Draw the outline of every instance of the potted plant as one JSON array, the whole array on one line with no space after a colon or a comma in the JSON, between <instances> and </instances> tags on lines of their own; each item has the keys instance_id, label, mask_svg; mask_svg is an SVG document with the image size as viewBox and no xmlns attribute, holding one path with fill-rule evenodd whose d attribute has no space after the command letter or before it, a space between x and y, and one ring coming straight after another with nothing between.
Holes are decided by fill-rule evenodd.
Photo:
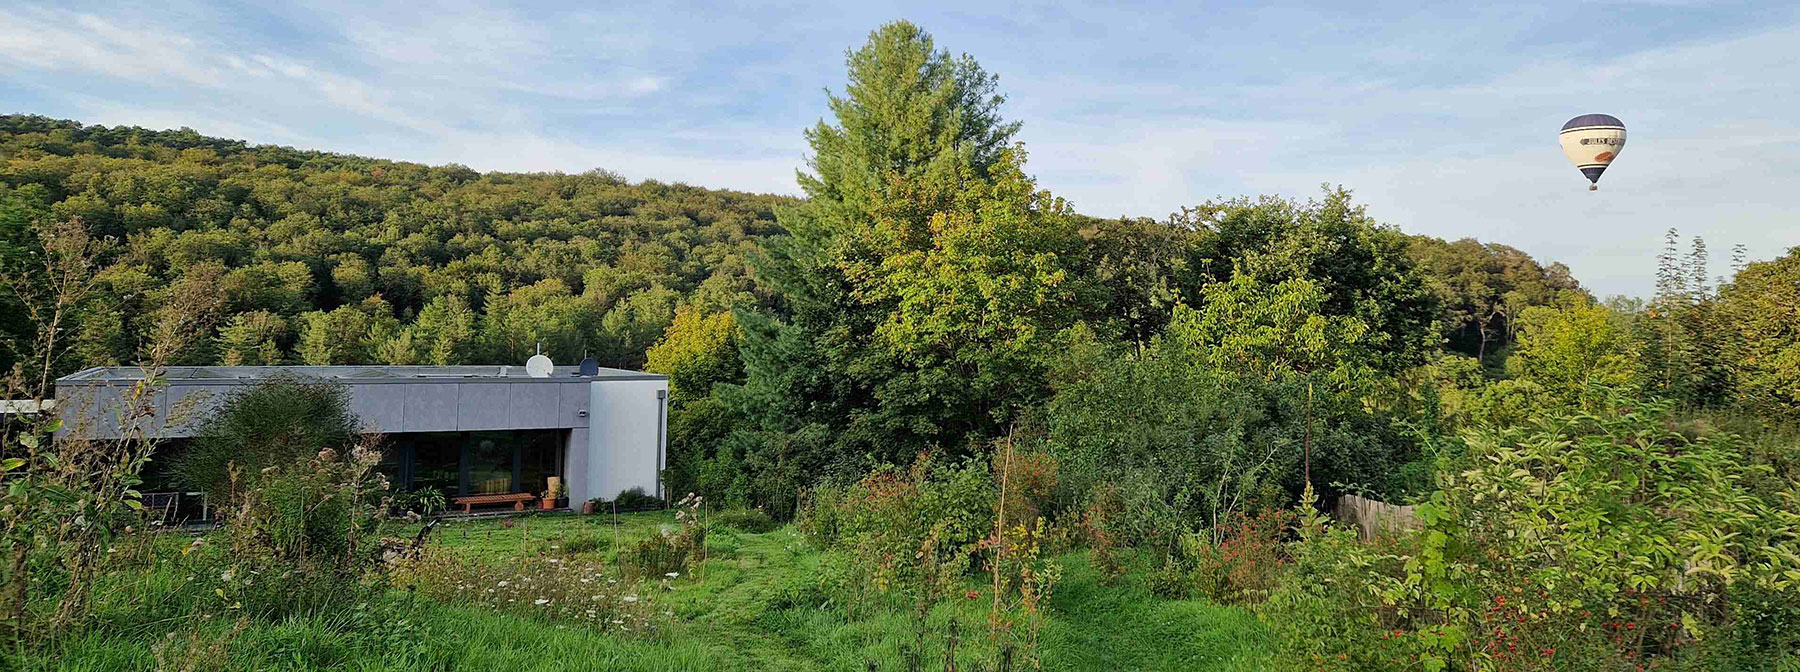
<instances>
[{"instance_id":1,"label":"potted plant","mask_svg":"<svg viewBox=\"0 0 1800 672\"><path fill-rule=\"evenodd\" d=\"M557 501L562 495L562 485L560 477L549 477L547 487L540 500L541 509L545 511L550 511L556 508Z\"/></svg>"}]
</instances>

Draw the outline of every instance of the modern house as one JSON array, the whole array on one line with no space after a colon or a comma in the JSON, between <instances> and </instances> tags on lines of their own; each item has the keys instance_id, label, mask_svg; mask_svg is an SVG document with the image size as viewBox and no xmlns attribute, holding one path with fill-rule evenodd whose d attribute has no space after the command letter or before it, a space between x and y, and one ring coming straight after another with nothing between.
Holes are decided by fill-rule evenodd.
<instances>
[{"instance_id":1,"label":"modern house","mask_svg":"<svg viewBox=\"0 0 1800 672\"><path fill-rule=\"evenodd\" d=\"M593 366L549 367L547 360L529 371L523 366L233 366L171 367L164 376L165 384L144 406L155 410L141 430L175 441L192 436L199 421L234 391L278 375L318 378L344 385L366 430L384 435L384 469L399 489L437 488L449 497L544 492L549 476L561 476L571 502L614 497L632 487L662 497L660 475L666 455L667 376ZM119 438L130 392L144 375L133 367L98 367L57 379L57 402L67 432L93 439Z\"/></svg>"}]
</instances>

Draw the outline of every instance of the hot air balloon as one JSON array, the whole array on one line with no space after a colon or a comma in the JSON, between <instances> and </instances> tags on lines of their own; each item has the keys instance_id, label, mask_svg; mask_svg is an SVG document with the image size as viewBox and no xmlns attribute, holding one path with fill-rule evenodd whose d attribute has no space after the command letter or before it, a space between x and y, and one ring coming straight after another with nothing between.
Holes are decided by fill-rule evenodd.
<instances>
[{"instance_id":1,"label":"hot air balloon","mask_svg":"<svg viewBox=\"0 0 1800 672\"><path fill-rule=\"evenodd\" d=\"M1618 118L1604 114L1586 114L1572 118L1562 126L1559 137L1560 144L1566 156L1591 181L1590 190L1597 190L1598 179L1622 149L1626 140L1626 129Z\"/></svg>"}]
</instances>

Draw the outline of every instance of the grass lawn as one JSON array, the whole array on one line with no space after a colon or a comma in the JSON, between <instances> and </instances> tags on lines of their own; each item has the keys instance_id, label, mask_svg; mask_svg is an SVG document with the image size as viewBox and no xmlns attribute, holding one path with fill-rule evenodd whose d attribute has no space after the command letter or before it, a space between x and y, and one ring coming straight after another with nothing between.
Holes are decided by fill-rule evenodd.
<instances>
[{"instance_id":1,"label":"grass lawn","mask_svg":"<svg viewBox=\"0 0 1800 672\"><path fill-rule=\"evenodd\" d=\"M931 636L916 639L913 618L905 609L847 607L818 597L821 555L788 526L761 535L716 529L709 537L710 559L699 576L683 576L650 598L674 623L657 638L642 639L400 595L379 614L318 614L285 622L249 624L230 649L228 669L299 670L835 670L902 670L901 648L910 644L925 652L926 670L942 669L944 634L955 620L961 633L959 670L990 664L994 653L986 633L987 599L953 599L940 604L926 617ZM1271 670L1264 628L1248 610L1196 601L1160 599L1145 592L1140 576L1106 585L1080 552L1055 558L1065 568L1039 648L1046 670ZM674 522L672 513L621 514L616 530L610 516L549 515L443 524L435 530L436 544L498 560L525 555L569 553L566 543L611 562L614 543L628 544ZM69 640L57 650L34 653L23 662L28 670L155 670L155 631L168 632L169 622L144 623L141 615L133 625L108 626ZM118 594L99 603L100 611L124 609L130 599ZM231 623L215 622L201 628L215 634L230 630ZM982 581L971 578L970 589L982 590Z\"/></svg>"}]
</instances>

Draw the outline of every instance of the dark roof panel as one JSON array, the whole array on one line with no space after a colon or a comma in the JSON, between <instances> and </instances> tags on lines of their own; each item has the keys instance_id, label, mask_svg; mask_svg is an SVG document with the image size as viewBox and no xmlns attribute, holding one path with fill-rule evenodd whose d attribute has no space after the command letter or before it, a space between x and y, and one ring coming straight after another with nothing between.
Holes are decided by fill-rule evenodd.
<instances>
[{"instance_id":1,"label":"dark roof panel","mask_svg":"<svg viewBox=\"0 0 1800 672\"><path fill-rule=\"evenodd\" d=\"M1611 126L1624 127L1623 122L1614 116L1603 114L1585 114L1571 119L1563 125L1562 130L1568 130L1572 128L1595 126Z\"/></svg>"}]
</instances>

